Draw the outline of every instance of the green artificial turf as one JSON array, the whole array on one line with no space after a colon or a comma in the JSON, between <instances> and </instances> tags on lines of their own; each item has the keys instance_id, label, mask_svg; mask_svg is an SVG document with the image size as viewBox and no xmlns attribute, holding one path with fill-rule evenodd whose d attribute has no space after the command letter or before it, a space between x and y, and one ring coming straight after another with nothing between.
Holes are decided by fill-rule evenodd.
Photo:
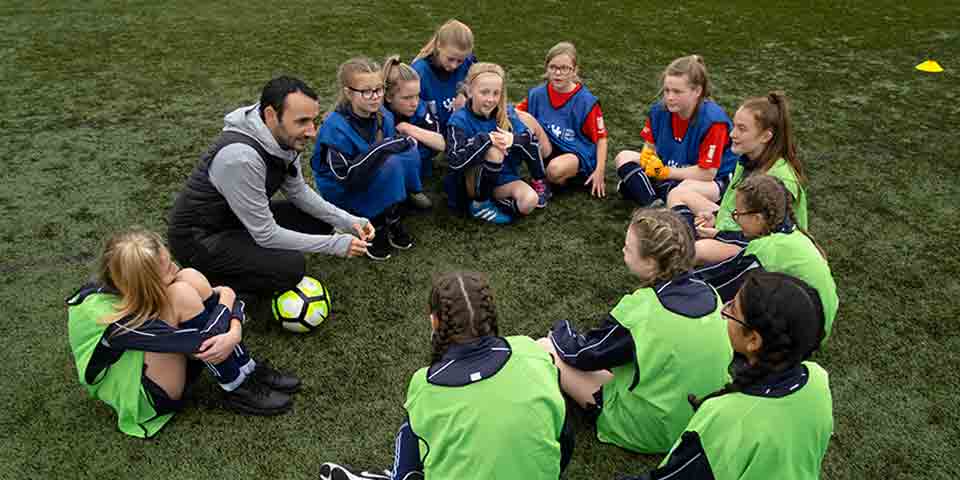
<instances>
[{"instance_id":1,"label":"green artificial turf","mask_svg":"<svg viewBox=\"0 0 960 480\"><path fill-rule=\"evenodd\" d=\"M637 143L644 113L657 94L659 73L674 57L697 52L707 59L717 99L731 114L743 98L781 88L790 95L802 161L808 170L811 231L828 252L842 302L830 344L814 358L830 372L836 428L823 468L825 479L960 478L957 401L960 361L958 187L960 107L960 4L944 2L795 2L774 7L752 3L596 2L591 10L560 2L407 2L347 4L323 2L3 2L0 29L0 331L0 478L314 478L321 462L331 460L367 467L390 465L408 377L428 361L427 291L432 274L457 267L488 272L495 287L502 334L541 335L557 319L571 319L586 327L633 288L619 250L631 205L615 196L614 155ZM275 418L241 417L217 408L215 386L204 380L194 403L151 441L121 435L111 410L87 397L78 384L67 344L64 298L84 281L104 236L134 223L165 232L164 213L198 157L220 129L224 113L255 100L267 79L281 73L301 76L320 92L324 108L332 101L336 65L354 55L413 57L438 24L454 15L474 28L478 57L506 66L510 99L518 101L541 78L543 53L558 40L573 40L579 49L582 78L601 100L610 134L606 199L598 202L582 191L557 196L545 210L504 229L455 217L442 207L407 221L418 245L385 263L309 255L309 271L329 286L336 316L311 336L287 335L264 317L245 329L245 341L254 352L301 375L307 385L291 414ZM641 472L660 460L599 444L581 420L577 447L566 479L612 478L616 472ZM941 62L947 72L927 75L912 68L929 56ZM437 180L428 185L436 204L443 204Z\"/></svg>"}]
</instances>

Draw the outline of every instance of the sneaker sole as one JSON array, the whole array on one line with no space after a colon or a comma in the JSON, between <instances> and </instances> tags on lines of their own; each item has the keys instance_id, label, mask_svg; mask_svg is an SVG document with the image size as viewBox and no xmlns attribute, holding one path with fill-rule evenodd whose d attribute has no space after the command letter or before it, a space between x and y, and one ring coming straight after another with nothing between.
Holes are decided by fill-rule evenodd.
<instances>
[{"instance_id":1,"label":"sneaker sole","mask_svg":"<svg viewBox=\"0 0 960 480\"><path fill-rule=\"evenodd\" d=\"M367 250L366 255L369 259L376 261L385 261L392 257L390 256L392 255L388 254L384 257L377 257L372 254L368 251Z\"/></svg>"},{"instance_id":2,"label":"sneaker sole","mask_svg":"<svg viewBox=\"0 0 960 480\"><path fill-rule=\"evenodd\" d=\"M331 468L329 465L325 464L321 466L319 476L320 480L351 480L351 476L339 468Z\"/></svg>"},{"instance_id":3,"label":"sneaker sole","mask_svg":"<svg viewBox=\"0 0 960 480\"><path fill-rule=\"evenodd\" d=\"M256 416L274 416L286 413L292 409L292 401L285 406L275 409L263 409L237 403L227 402L223 402L223 407L228 410L237 413Z\"/></svg>"},{"instance_id":4,"label":"sneaker sole","mask_svg":"<svg viewBox=\"0 0 960 480\"><path fill-rule=\"evenodd\" d=\"M414 243L412 242L404 246L396 243L395 244L392 238L390 238L389 241L390 245L394 247L395 248L402 250L407 250L413 247Z\"/></svg>"}]
</instances>

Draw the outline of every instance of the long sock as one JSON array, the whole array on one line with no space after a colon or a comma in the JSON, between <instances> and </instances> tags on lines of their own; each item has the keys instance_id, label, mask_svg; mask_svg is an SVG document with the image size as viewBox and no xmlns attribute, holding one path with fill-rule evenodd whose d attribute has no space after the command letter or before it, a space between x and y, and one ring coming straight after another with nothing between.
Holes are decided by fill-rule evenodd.
<instances>
[{"instance_id":1,"label":"long sock","mask_svg":"<svg viewBox=\"0 0 960 480\"><path fill-rule=\"evenodd\" d=\"M506 197L508 198L498 199L497 202L501 209L506 211L512 215L516 216L520 215L519 207L515 199L511 197Z\"/></svg>"},{"instance_id":2,"label":"long sock","mask_svg":"<svg viewBox=\"0 0 960 480\"><path fill-rule=\"evenodd\" d=\"M502 164L486 161L484 161L476 175L476 180L475 191L477 196L476 200L481 201L485 201L490 198L495 187L495 182L499 175L502 168Z\"/></svg>"},{"instance_id":3,"label":"long sock","mask_svg":"<svg viewBox=\"0 0 960 480\"><path fill-rule=\"evenodd\" d=\"M638 202L642 206L646 206L653 202L656 198L656 193L652 184L638 163L628 162L617 169L617 174L621 178L620 193L624 198Z\"/></svg>"}]
</instances>

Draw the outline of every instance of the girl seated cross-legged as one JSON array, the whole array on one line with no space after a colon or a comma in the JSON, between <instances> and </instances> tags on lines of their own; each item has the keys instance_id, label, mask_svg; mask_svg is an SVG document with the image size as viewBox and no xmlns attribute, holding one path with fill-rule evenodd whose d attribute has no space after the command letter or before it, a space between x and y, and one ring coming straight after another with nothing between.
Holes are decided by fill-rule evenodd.
<instances>
[{"instance_id":1,"label":"girl seated cross-legged","mask_svg":"<svg viewBox=\"0 0 960 480\"><path fill-rule=\"evenodd\" d=\"M157 234L137 229L115 234L108 240L101 255L97 280L84 286L67 300L69 338L80 382L92 396L110 405L117 412L119 429L129 435L143 438L155 435L183 406L184 391L205 368L224 390L224 406L244 413L258 415L274 415L288 411L292 404L290 394L300 389L300 379L276 371L264 360L255 361L242 343L243 304L229 287L212 287L201 273L192 269L180 269L171 260L170 254Z\"/></svg>"},{"instance_id":2,"label":"girl seated cross-legged","mask_svg":"<svg viewBox=\"0 0 960 480\"><path fill-rule=\"evenodd\" d=\"M466 79L467 90L469 98L465 106L451 115L446 133L446 154L448 170L443 182L450 208L457 211L465 211L475 218L497 224L509 223L516 215L528 215L540 204L545 204L546 199L520 178L519 170L521 163L526 164L533 181L544 180L545 174L538 141L534 134L506 102L505 72L500 66L489 63L477 63L471 67Z\"/></svg>"},{"instance_id":3,"label":"girl seated cross-legged","mask_svg":"<svg viewBox=\"0 0 960 480\"><path fill-rule=\"evenodd\" d=\"M510 478L536 480L557 480L571 458L573 446L573 432L568 423L565 401L559 385L558 371L551 358L531 338L524 336L501 337L493 293L485 275L469 272L454 272L435 277L429 298L432 352L429 366L418 370L410 380L404 407L407 415L396 437L394 466L386 475L351 470L333 463L322 464L320 471L321 480L382 479L407 480L428 478L439 479L481 479Z\"/></svg>"},{"instance_id":4,"label":"girl seated cross-legged","mask_svg":"<svg viewBox=\"0 0 960 480\"><path fill-rule=\"evenodd\" d=\"M541 144L548 150L544 154L547 183L532 183L539 193L550 185L564 185L571 181L590 186L591 192L596 197L605 197L604 173L607 158L607 133L599 101L580 80L576 49L571 42L559 42L548 51L544 65L545 71L544 75L545 83L530 90L524 100L516 106L517 110L529 112L539 123L534 128L541 128L548 141L543 140L538 131Z\"/></svg>"},{"instance_id":5,"label":"girl seated cross-legged","mask_svg":"<svg viewBox=\"0 0 960 480\"><path fill-rule=\"evenodd\" d=\"M621 299L599 327L580 334L568 321L558 321L541 344L557 358L562 390L596 418L597 437L601 441L642 453L662 453L668 451L694 413L686 399L688 392L703 395L720 388L727 380L727 368L732 357L732 350L724 333L726 326L720 315L721 302L715 290L693 276L693 239L688 227L675 213L664 209L640 209L634 213L627 230L623 252L625 266L638 278L639 288Z\"/></svg>"}]
</instances>

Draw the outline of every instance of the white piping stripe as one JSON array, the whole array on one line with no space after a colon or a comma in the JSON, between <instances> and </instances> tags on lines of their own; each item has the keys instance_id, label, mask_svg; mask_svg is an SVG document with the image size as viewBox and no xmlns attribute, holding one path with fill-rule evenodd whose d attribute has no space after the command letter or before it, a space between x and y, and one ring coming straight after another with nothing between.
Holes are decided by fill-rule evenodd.
<instances>
[{"instance_id":1,"label":"white piping stripe","mask_svg":"<svg viewBox=\"0 0 960 480\"><path fill-rule=\"evenodd\" d=\"M560 349L559 346L554 339L552 335L549 336L554 345L556 351L560 352L564 357L575 357L587 350L595 348L599 346L609 338L620 326L616 325L598 342L587 346L581 349L577 352L573 354L569 354Z\"/></svg>"},{"instance_id":2,"label":"white piping stripe","mask_svg":"<svg viewBox=\"0 0 960 480\"><path fill-rule=\"evenodd\" d=\"M664 477L661 477L661 480L666 480L681 472L685 468L700 457L703 453L699 453L689 460L682 466L677 470Z\"/></svg>"},{"instance_id":3,"label":"white piping stripe","mask_svg":"<svg viewBox=\"0 0 960 480\"><path fill-rule=\"evenodd\" d=\"M439 374L456 361L457 360L451 360L432 375L429 376L428 379L429 380Z\"/></svg>"}]
</instances>

